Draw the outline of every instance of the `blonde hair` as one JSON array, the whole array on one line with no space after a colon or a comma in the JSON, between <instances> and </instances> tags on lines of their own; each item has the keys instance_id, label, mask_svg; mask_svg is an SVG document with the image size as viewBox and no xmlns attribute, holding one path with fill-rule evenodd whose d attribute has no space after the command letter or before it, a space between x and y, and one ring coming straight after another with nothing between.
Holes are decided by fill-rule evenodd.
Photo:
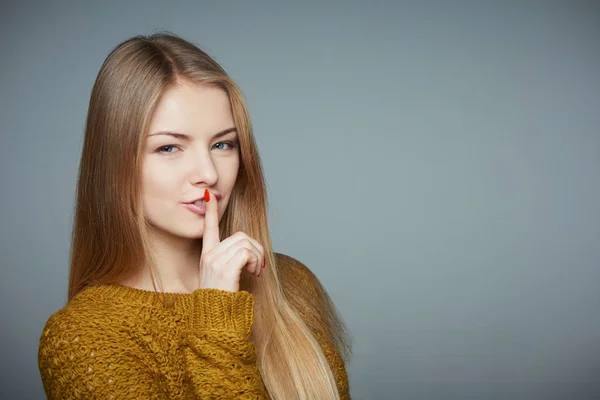
<instances>
[{"instance_id":1,"label":"blonde hair","mask_svg":"<svg viewBox=\"0 0 600 400\"><path fill-rule=\"evenodd\" d=\"M255 301L255 319L250 338L257 350L259 370L270 396L275 399L339 399L336 383L330 367L312 331L287 298L283 290L268 229L266 188L261 163L253 135L250 117L242 93L217 62L193 44L171 33L156 33L148 36L137 36L123 42L113 49L101 67L91 93L80 165L72 243L68 299L72 298L87 286L116 282L139 272L144 265L152 265L149 249L146 221L142 212L140 191L141 151L152 114L162 94L169 87L183 81L216 85L228 94L240 142L240 168L227 210L220 222L222 239L238 231L244 231L263 245L269 271L257 279L249 273L242 273L240 289L253 293ZM326 316L321 322L322 331L346 358L350 353L349 344L339 338L346 338L345 327L330 301L326 301L316 313Z\"/></svg>"}]
</instances>

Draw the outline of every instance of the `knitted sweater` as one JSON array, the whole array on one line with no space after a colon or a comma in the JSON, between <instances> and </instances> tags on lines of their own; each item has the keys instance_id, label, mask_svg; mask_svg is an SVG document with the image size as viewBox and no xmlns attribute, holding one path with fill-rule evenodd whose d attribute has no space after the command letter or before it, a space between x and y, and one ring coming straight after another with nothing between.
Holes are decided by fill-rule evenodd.
<instances>
[{"instance_id":1,"label":"knitted sweater","mask_svg":"<svg viewBox=\"0 0 600 400\"><path fill-rule=\"evenodd\" d=\"M258 370L256 350L249 338L254 316L254 297L247 291L231 292L215 289L199 289L190 294L168 293L167 298L175 299L174 308L162 306L159 293L114 284L88 287L75 296L65 307L50 316L41 334L38 358L42 382L48 399L230 399L265 399L269 397ZM275 253L285 293L310 326L311 302L319 298L322 288L318 280L308 268L294 258ZM336 379L341 398L349 399L349 385L344 363L336 346L325 340L323 332L312 331L321 344Z\"/></svg>"}]
</instances>

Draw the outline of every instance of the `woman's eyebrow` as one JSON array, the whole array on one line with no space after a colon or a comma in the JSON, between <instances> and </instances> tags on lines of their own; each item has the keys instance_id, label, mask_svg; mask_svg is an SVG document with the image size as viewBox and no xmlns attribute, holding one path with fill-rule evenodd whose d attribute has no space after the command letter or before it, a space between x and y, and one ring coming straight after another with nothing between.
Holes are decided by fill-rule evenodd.
<instances>
[{"instance_id":1,"label":"woman's eyebrow","mask_svg":"<svg viewBox=\"0 0 600 400\"><path fill-rule=\"evenodd\" d=\"M156 132L149 135L148 134L149 137L161 135L166 135L171 136L178 139L186 141L191 141L192 137L186 134L169 131L159 131L161 132ZM213 139L221 137L229 133L237 131L236 127L232 127L219 132L213 135Z\"/></svg>"}]
</instances>

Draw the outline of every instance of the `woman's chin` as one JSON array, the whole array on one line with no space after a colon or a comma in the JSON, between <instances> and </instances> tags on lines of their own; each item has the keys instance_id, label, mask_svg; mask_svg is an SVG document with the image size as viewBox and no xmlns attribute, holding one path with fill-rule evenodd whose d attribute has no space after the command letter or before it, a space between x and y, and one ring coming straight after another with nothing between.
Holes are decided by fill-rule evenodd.
<instances>
[{"instance_id":1,"label":"woman's chin","mask_svg":"<svg viewBox=\"0 0 600 400\"><path fill-rule=\"evenodd\" d=\"M201 239L203 236L202 230L195 230L193 231L180 231L176 233L176 235L183 239L187 239L192 240L196 239Z\"/></svg>"},{"instance_id":2,"label":"woman's chin","mask_svg":"<svg viewBox=\"0 0 600 400\"><path fill-rule=\"evenodd\" d=\"M150 223L151 229L155 234L161 235L165 235L186 240L199 239L203 238L203 223L198 224L197 222L192 224L188 221L180 221L176 222L172 220L170 221L161 221L164 223Z\"/></svg>"},{"instance_id":3,"label":"woman's chin","mask_svg":"<svg viewBox=\"0 0 600 400\"><path fill-rule=\"evenodd\" d=\"M181 229L181 227L177 228L171 228L165 227L162 229L153 229L154 233L160 236L169 236L174 239L187 240L197 240L202 239L203 235L203 230L195 229Z\"/></svg>"},{"instance_id":4,"label":"woman's chin","mask_svg":"<svg viewBox=\"0 0 600 400\"><path fill-rule=\"evenodd\" d=\"M203 236L203 229L194 228L196 229L192 229L186 230L184 235L182 236L188 239L201 239Z\"/></svg>"}]
</instances>

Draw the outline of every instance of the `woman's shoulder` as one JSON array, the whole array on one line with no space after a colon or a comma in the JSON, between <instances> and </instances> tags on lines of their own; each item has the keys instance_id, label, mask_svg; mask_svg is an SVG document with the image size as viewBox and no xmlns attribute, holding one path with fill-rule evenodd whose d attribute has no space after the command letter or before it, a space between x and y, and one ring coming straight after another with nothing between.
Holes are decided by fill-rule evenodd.
<instances>
[{"instance_id":1,"label":"woman's shoulder","mask_svg":"<svg viewBox=\"0 0 600 400\"><path fill-rule=\"evenodd\" d=\"M110 337L110 332L114 330L116 320L114 316L123 315L125 314L119 311L114 303L93 295L94 288L88 288L79 293L64 306L50 315L46 321L42 331L40 341L47 344L54 343L76 343L88 339L93 341L98 340L98 335L106 338Z\"/></svg>"},{"instance_id":2,"label":"woman's shoulder","mask_svg":"<svg viewBox=\"0 0 600 400\"><path fill-rule=\"evenodd\" d=\"M274 253L276 260L281 282L285 289L291 290L300 289L304 292L308 289L312 291L320 291L324 290L323 286L313 271L302 262L292 256L281 253Z\"/></svg>"},{"instance_id":3,"label":"woman's shoulder","mask_svg":"<svg viewBox=\"0 0 600 400\"><path fill-rule=\"evenodd\" d=\"M62 308L50 315L45 324L39 337L38 356L39 367L42 371L54 368L62 368L71 363L77 361L95 345L99 345L111 335L103 335L104 329L101 322L96 319L97 313L93 313L93 307L83 308L76 304L69 302Z\"/></svg>"},{"instance_id":4,"label":"woman's shoulder","mask_svg":"<svg viewBox=\"0 0 600 400\"><path fill-rule=\"evenodd\" d=\"M344 322L329 294L313 271L302 262L291 256L279 253L275 253L281 285L287 298L313 332L323 341L334 344L345 359L349 359L351 351L351 340Z\"/></svg>"},{"instance_id":5,"label":"woman's shoulder","mask_svg":"<svg viewBox=\"0 0 600 400\"><path fill-rule=\"evenodd\" d=\"M311 275L312 271L303 263L297 259L289 255L282 253L275 252L274 254L278 267L278 271L285 273L299 274L305 276Z\"/></svg>"},{"instance_id":6,"label":"woman's shoulder","mask_svg":"<svg viewBox=\"0 0 600 400\"><path fill-rule=\"evenodd\" d=\"M332 307L335 307L332 302L327 291L315 273L306 265L296 258L282 253L275 253L279 276L281 285L286 296L305 318L310 313L313 317L317 317L321 314L329 314Z\"/></svg>"}]
</instances>

